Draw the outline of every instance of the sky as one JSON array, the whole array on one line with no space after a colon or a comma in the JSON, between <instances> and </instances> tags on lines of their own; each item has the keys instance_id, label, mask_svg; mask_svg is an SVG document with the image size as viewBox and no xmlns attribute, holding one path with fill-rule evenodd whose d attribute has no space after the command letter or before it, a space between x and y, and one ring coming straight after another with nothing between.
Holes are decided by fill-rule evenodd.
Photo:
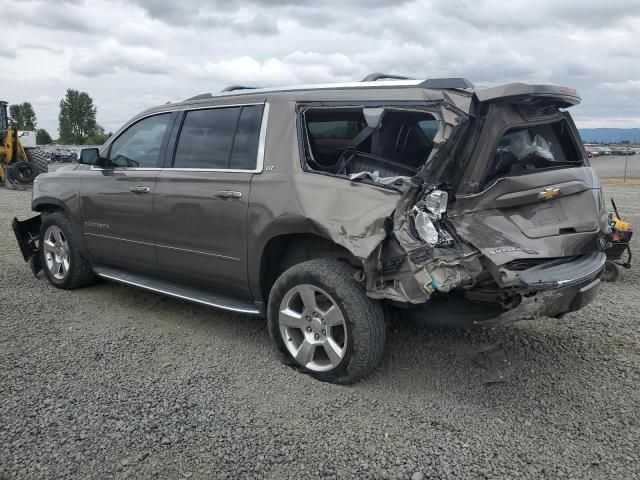
<instances>
[{"instance_id":1,"label":"sky","mask_svg":"<svg viewBox=\"0 0 640 480\"><path fill-rule=\"evenodd\" d=\"M380 0L283 0L243 2L235 0L133 0L123 1L85 0L0 0L4 28L0 41L0 99L14 103L31 101L38 117L38 125L57 137L59 103L68 87L88 92L97 106L97 122L111 132L140 110L170 101L177 101L205 92L215 92L231 84L269 86L358 80L372 72L402 74L416 78L465 77L481 87L511 82L552 83L578 88L584 102L571 110L578 127L640 127L640 0L424 0L387 2Z\"/></svg>"}]
</instances>

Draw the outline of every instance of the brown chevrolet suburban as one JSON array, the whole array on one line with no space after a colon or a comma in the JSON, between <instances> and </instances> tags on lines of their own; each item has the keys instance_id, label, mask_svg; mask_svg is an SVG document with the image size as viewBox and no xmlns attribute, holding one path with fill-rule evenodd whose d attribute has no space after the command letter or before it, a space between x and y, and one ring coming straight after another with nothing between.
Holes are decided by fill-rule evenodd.
<instances>
[{"instance_id":1,"label":"brown chevrolet suburban","mask_svg":"<svg viewBox=\"0 0 640 480\"><path fill-rule=\"evenodd\" d=\"M502 324L542 316L557 317L583 307L597 295L609 234L600 186L567 109L581 100L575 90L559 86L512 84L478 90L467 80L454 78L418 80L373 74L361 82L266 89L233 86L216 95L207 94L146 110L129 121L99 149L83 149L79 163L36 178L31 206L39 215L13 224L21 251L36 275L42 269L52 286L68 289L87 286L99 277L233 312L267 317L270 334L286 362L322 381L350 384L372 371L382 358L385 336L384 311L401 307L413 315L478 326Z\"/></svg>"}]
</instances>

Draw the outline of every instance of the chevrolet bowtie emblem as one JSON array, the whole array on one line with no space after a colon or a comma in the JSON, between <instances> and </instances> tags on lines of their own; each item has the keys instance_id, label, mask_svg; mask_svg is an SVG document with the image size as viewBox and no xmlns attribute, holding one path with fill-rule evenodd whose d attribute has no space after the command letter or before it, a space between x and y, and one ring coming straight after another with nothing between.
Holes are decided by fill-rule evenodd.
<instances>
[{"instance_id":1,"label":"chevrolet bowtie emblem","mask_svg":"<svg viewBox=\"0 0 640 480\"><path fill-rule=\"evenodd\" d=\"M543 191L538 193L538 199L543 200L548 200L553 199L559 196L560 194L560 190L561 189L557 188L548 187L543 190Z\"/></svg>"}]
</instances>

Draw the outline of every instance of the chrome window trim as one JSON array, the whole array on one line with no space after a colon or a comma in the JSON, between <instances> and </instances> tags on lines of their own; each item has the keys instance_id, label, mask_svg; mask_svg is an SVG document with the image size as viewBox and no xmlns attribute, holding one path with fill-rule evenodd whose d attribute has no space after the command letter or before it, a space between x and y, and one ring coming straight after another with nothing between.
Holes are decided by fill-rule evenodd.
<instances>
[{"instance_id":1,"label":"chrome window trim","mask_svg":"<svg viewBox=\"0 0 640 480\"><path fill-rule=\"evenodd\" d=\"M170 113L177 111L182 111L186 112L196 110L204 110L218 108L226 108L261 105L264 105L263 113L259 135L258 149L255 169L229 169L185 168L158 167L150 168L122 167L106 168L91 166L91 170L102 171L106 170L121 171L155 171L202 172L248 173L262 173L264 166L264 161L266 146L266 138L270 104L267 101L262 103L252 103L206 106L190 108L182 108L152 113L148 115L137 118L124 126L117 133L123 132L132 124L149 117L161 114ZM108 142L99 153L109 148L112 142ZM114 135L113 142L117 137Z\"/></svg>"},{"instance_id":2,"label":"chrome window trim","mask_svg":"<svg viewBox=\"0 0 640 480\"><path fill-rule=\"evenodd\" d=\"M267 128L269 112L270 104L267 102L265 102L264 107L261 128L260 128L256 168L254 173L260 173L263 171L266 142Z\"/></svg>"},{"instance_id":3,"label":"chrome window trim","mask_svg":"<svg viewBox=\"0 0 640 480\"><path fill-rule=\"evenodd\" d=\"M92 165L90 170L107 171L160 171L164 169L160 167L152 167L154 168L146 167L118 167L108 168L96 167Z\"/></svg>"}]
</instances>

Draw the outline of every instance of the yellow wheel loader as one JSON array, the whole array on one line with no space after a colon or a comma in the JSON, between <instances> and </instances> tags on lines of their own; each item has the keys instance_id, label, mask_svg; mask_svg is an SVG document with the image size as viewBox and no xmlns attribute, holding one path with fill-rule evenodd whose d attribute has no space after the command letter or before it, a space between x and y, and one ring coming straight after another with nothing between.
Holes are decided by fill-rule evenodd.
<instances>
[{"instance_id":1,"label":"yellow wheel loader","mask_svg":"<svg viewBox=\"0 0 640 480\"><path fill-rule=\"evenodd\" d=\"M0 101L0 182L10 189L23 189L22 184L27 184L32 182L38 174L48 172L48 167L47 158L41 150L36 149L26 148L21 144L19 135L17 129L10 125L7 110L7 102Z\"/></svg>"}]
</instances>

